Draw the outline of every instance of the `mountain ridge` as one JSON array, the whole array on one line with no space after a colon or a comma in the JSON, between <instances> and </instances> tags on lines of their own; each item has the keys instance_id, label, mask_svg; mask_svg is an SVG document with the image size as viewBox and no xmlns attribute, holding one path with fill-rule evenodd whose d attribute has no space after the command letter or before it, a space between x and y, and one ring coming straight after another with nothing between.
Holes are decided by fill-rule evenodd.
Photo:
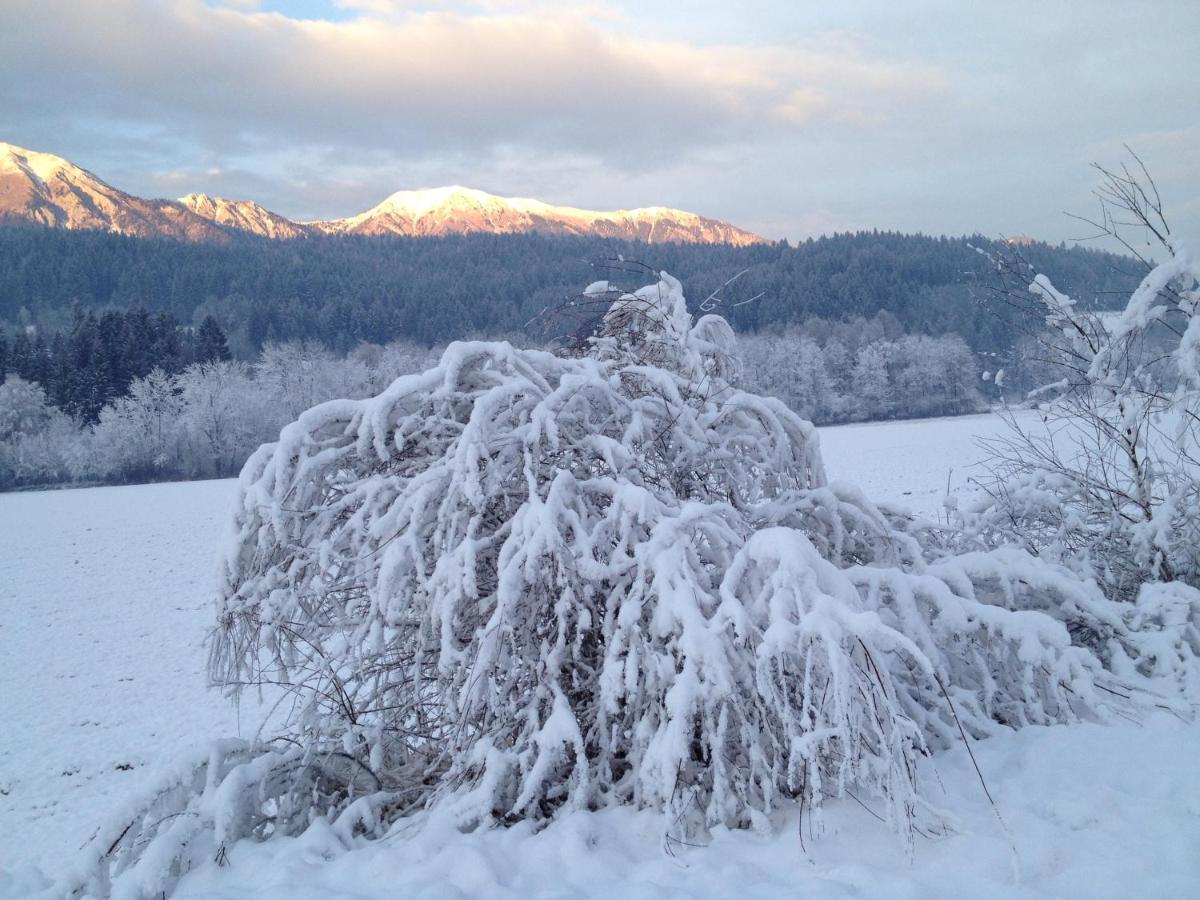
<instances>
[{"instance_id":1,"label":"mountain ridge","mask_svg":"<svg viewBox=\"0 0 1200 900\"><path fill-rule=\"evenodd\" d=\"M171 201L149 200L134 196L109 185L90 172L62 158L0 142L0 220L29 222L46 226L80 230L99 230L139 237L159 236L185 240L228 240L229 236L214 223Z\"/></svg>"},{"instance_id":2,"label":"mountain ridge","mask_svg":"<svg viewBox=\"0 0 1200 900\"><path fill-rule=\"evenodd\" d=\"M604 211L556 205L525 197L504 197L459 185L394 192L374 207L355 215L328 220L294 221L249 200L235 200L204 193L189 193L175 200L144 199L120 190L62 157L0 142L0 222L25 222L68 229L99 230L139 237L164 237L189 241L225 241L235 234L250 234L273 240L301 238L316 234L427 236L474 233L539 233L610 237L652 243L707 243L741 246L768 242L765 238L737 226L687 211L660 206Z\"/></svg>"}]
</instances>

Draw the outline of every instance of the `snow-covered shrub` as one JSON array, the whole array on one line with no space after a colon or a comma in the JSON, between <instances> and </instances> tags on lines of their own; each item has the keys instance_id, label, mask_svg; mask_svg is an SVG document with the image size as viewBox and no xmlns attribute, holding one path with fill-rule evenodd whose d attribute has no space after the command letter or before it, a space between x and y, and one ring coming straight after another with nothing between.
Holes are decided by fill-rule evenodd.
<instances>
[{"instance_id":1,"label":"snow-covered shrub","mask_svg":"<svg viewBox=\"0 0 1200 900\"><path fill-rule=\"evenodd\" d=\"M968 536L984 546L1016 545L1099 583L1109 597L1123 601L1119 611L1129 630L1121 642L1131 667L1146 673L1170 674L1195 696L1200 635L1200 445L1200 259L1171 235L1149 175L1101 171L1102 229L1116 236L1122 227L1140 226L1161 250L1161 262L1144 259L1146 274L1121 313L1105 315L1084 308L1018 259L1001 261L1000 272L1009 282L1006 296L1040 325L1040 358L1054 379L1032 395L1040 407L1038 421L1010 415L1011 435L993 444L993 478L977 501L960 507Z\"/></svg>"},{"instance_id":2,"label":"snow-covered shrub","mask_svg":"<svg viewBox=\"0 0 1200 900\"><path fill-rule=\"evenodd\" d=\"M1024 571L927 562L917 541L895 530L859 493L826 485L815 430L779 402L731 389L733 334L718 316L691 322L678 281L667 277L635 294L614 293L598 334L577 351L557 355L486 343L453 344L435 369L398 380L372 401L326 403L307 412L247 464L211 664L212 679L233 688L265 682L293 685L301 702L291 724L302 743L342 746L418 807L441 801L456 806L465 825L516 818L546 819L565 809L628 803L662 809L671 823L749 825L789 797L818 801L854 781L892 799L894 823L907 826L918 808L912 756L950 739L953 713L935 686L939 676L960 699L958 712L978 734L1005 723L1061 721L1097 707L1091 685L1100 663L1049 616L1021 609Z\"/></svg>"},{"instance_id":3,"label":"snow-covered shrub","mask_svg":"<svg viewBox=\"0 0 1200 900\"><path fill-rule=\"evenodd\" d=\"M59 872L46 897L80 896L87 897L109 896L134 899L162 896L192 867L214 859L223 863L226 848L240 838L261 839L304 832L326 812L337 809L339 814L322 824L347 843L357 835L378 833L379 815L370 795L379 796L379 784L372 774L346 753L309 753L291 744L268 750L239 740L222 740L173 762L147 789L110 814L75 861ZM358 802L346 802L347 793L358 791Z\"/></svg>"},{"instance_id":4,"label":"snow-covered shrub","mask_svg":"<svg viewBox=\"0 0 1200 900\"><path fill-rule=\"evenodd\" d=\"M1011 435L992 445L995 479L985 485L988 494L966 510L968 527L990 543L1014 543L1101 581L1111 595L1131 600L1146 580L1182 581L1200 587L1200 377L1195 370L1193 333L1200 336L1200 266L1182 250L1148 273L1123 314L1111 319L1080 308L1039 274L1028 285L1046 323L1046 356L1057 369L1058 380L1035 393L1041 410L1036 424L1010 414ZM1162 346L1172 332L1176 339Z\"/></svg>"},{"instance_id":5,"label":"snow-covered shrub","mask_svg":"<svg viewBox=\"0 0 1200 900\"><path fill-rule=\"evenodd\" d=\"M622 804L659 810L669 837L701 834L712 825L769 828L771 813L786 801L818 806L853 786L882 799L890 822L907 836L929 812L917 780L916 757L969 735L1104 715L1116 681L1087 642L1074 640L1076 619L1108 641L1121 624L1095 586L1019 551L945 555L937 538L876 507L852 486L827 483L816 431L779 401L734 390L734 335L719 316L691 321L679 282L666 276L633 294L593 284L587 295L607 308L594 336L559 354L482 342L452 344L428 372L401 377L375 399L331 401L309 410L251 458L244 470L210 659L211 679L232 691L279 684L294 694L284 740L292 749L193 774L192 799L171 795L170 806L220 826L218 838L191 839L183 850L146 815L135 816L132 841L93 853L93 865L115 871L121 845L190 860L237 839L350 820L349 834L371 834L409 813L431 809L470 828ZM313 792L309 763L335 757ZM163 890L185 862L163 869ZM217 797L240 804L236 815L223 812Z\"/></svg>"}]
</instances>

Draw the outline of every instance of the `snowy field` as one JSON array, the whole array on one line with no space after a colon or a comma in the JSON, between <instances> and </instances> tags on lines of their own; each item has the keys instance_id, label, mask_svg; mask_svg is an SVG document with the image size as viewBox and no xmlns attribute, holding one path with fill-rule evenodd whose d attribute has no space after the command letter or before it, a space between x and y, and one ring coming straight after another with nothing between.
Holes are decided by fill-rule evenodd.
<instances>
[{"instance_id":1,"label":"snowy field","mask_svg":"<svg viewBox=\"0 0 1200 900\"><path fill-rule=\"evenodd\" d=\"M968 479L981 473L980 460L986 455L977 442L1005 434L1007 427L999 416L991 414L969 416L833 426L820 429L822 453L829 479L855 482L871 499L905 504L916 513L933 519L943 512L942 500L948 492L969 488ZM1019 413L1028 422L1036 413Z\"/></svg>"},{"instance_id":2,"label":"snowy field","mask_svg":"<svg viewBox=\"0 0 1200 900\"><path fill-rule=\"evenodd\" d=\"M924 776L929 795L956 820L953 836L918 839L912 854L868 810L848 801L828 805L822 836L807 818L799 830L795 813L783 814L774 836L718 832L709 848L662 852L660 818L623 810L573 816L532 837L527 828L471 834L433 828L417 836L399 834L346 855L333 835L314 828L301 839L234 848L230 867L196 870L180 884L179 897L426 897L977 896L1200 897L1200 781L1195 768L1200 729L1160 714L1141 723L1028 730L975 745L976 757L999 806L1003 827L985 799L969 758L961 747L935 757ZM20 896L45 884L37 870L53 873L86 841L108 810L137 790L150 771L214 736L253 734L261 708L234 709L204 688L205 638L215 559L235 490L232 480L0 495L0 691L4 712L0 762L0 896ZM994 416L846 426L821 430L829 478L857 482L873 497L903 502L925 515L937 515L947 484L962 486L981 453L973 441L1003 428Z\"/></svg>"},{"instance_id":3,"label":"snowy field","mask_svg":"<svg viewBox=\"0 0 1200 900\"><path fill-rule=\"evenodd\" d=\"M168 761L182 749L220 734L240 732L237 711L205 689L203 638L210 614L214 557L233 495L233 480L7 494L0 495L0 646L4 662L0 675L4 720L0 749L0 869L28 862L50 868L89 838L102 813L139 786L148 769Z\"/></svg>"}]
</instances>

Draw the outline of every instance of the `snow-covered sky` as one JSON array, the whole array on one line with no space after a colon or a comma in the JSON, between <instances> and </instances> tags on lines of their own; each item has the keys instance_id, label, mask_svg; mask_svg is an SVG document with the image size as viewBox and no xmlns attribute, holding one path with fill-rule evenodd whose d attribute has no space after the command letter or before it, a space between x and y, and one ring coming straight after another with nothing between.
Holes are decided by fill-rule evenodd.
<instances>
[{"instance_id":1,"label":"snow-covered sky","mask_svg":"<svg viewBox=\"0 0 1200 900\"><path fill-rule=\"evenodd\" d=\"M157 197L200 191L253 199L294 218L342 216L362 211L396 189L455 183L594 209L667 204L726 219L769 236L795 239L836 230L871 228L1070 239L1089 231L1063 212L1093 213L1091 161L1120 165L1126 142L1142 156L1159 182L1177 231L1200 235L1200 3L1195 0L1071 0L975 3L958 0L700 0L555 3L533 0L3 0L0 34L0 140L65 156L126 191Z\"/></svg>"}]
</instances>

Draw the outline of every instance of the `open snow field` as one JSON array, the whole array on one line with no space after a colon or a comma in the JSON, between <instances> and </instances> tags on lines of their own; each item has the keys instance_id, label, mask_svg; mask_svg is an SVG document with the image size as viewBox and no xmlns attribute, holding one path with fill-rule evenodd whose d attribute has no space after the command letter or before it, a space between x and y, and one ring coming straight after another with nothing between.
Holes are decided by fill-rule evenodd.
<instances>
[{"instance_id":1,"label":"open snow field","mask_svg":"<svg viewBox=\"0 0 1200 900\"><path fill-rule=\"evenodd\" d=\"M867 811L850 801L828 805L823 836L813 837L806 817L802 844L794 813L781 816L777 834L717 833L710 848L662 852L660 818L624 810L572 816L534 836L524 827L469 835L434 827L415 837L399 834L346 855L335 837L314 828L302 838L234 848L230 867L209 866L184 878L179 897L445 897L962 896L1200 897L1200 728L1160 715L1139 724L1032 729L974 745L977 758L1012 838L1011 844L986 799L963 747L938 755L925 773L929 796L958 821L952 837L918 840L912 854ZM205 645L217 552L234 492L234 481L218 481L0 495L0 839L0 896L19 896L46 884L37 871L52 873L86 840L112 807L140 787L148 772L212 737L252 733L263 710L244 706L240 713L204 687ZM831 479L855 481L876 498L900 501L927 515L937 515L951 469L953 486L962 485L980 454L973 440L1003 428L994 415L822 429L824 457Z\"/></svg>"},{"instance_id":2,"label":"open snow field","mask_svg":"<svg viewBox=\"0 0 1200 900\"><path fill-rule=\"evenodd\" d=\"M104 810L136 788L148 769L167 761L181 749L222 733L239 734L238 712L205 688L203 639L210 612L216 550L233 496L233 480L9 494L0 495L0 693L4 710L0 752L0 869L28 862L49 868L88 839Z\"/></svg>"},{"instance_id":3,"label":"open snow field","mask_svg":"<svg viewBox=\"0 0 1200 900\"><path fill-rule=\"evenodd\" d=\"M981 473L979 462L986 455L976 442L1002 435L1008 428L999 416L990 413L970 416L835 426L820 428L821 449L829 479L855 482L872 500L900 502L922 516L934 518L943 511L942 501L948 490L968 488L968 479ZM1029 418L1038 414L1024 411L1018 415Z\"/></svg>"}]
</instances>

